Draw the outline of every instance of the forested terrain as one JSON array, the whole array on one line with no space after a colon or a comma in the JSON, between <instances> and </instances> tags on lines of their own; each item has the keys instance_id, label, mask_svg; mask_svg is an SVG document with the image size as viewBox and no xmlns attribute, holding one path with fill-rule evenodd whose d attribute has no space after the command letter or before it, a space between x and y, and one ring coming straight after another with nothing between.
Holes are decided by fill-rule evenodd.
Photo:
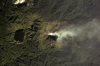
<instances>
[{"instance_id":1,"label":"forested terrain","mask_svg":"<svg viewBox=\"0 0 100 66\"><path fill-rule=\"evenodd\" d=\"M4 0L0 1L0 66L99 66L98 60L97 63L93 63L94 59L92 61L90 55L82 49L79 49L79 47L83 48L87 46L85 45L82 46L77 44L79 43L73 40L69 39L66 40L67 46L62 48L57 48L55 44L57 43L55 42L57 41L45 39L48 37L48 33L53 31L57 31L62 28L68 25L73 24L84 24L90 21L94 18L94 14L95 10L94 11L95 4L93 0L26 0L26 2L22 4L17 5L13 4L16 1L14 0ZM87 48L86 51L88 50ZM83 50L83 54L82 52Z\"/></svg>"}]
</instances>

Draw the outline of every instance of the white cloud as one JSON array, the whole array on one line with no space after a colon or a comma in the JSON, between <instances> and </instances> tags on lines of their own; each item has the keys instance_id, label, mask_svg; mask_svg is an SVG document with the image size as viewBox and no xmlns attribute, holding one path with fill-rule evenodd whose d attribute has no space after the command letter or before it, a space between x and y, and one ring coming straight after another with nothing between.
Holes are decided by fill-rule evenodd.
<instances>
[{"instance_id":1,"label":"white cloud","mask_svg":"<svg viewBox=\"0 0 100 66\"><path fill-rule=\"evenodd\" d=\"M25 2L25 0L16 0L14 4L20 4Z\"/></svg>"}]
</instances>

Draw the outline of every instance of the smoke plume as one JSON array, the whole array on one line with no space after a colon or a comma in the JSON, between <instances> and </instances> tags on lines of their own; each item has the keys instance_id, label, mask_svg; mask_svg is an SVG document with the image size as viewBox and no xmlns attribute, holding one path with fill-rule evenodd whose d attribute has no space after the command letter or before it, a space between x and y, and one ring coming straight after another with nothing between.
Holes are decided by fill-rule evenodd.
<instances>
[{"instance_id":1,"label":"smoke plume","mask_svg":"<svg viewBox=\"0 0 100 66\"><path fill-rule=\"evenodd\" d=\"M60 31L54 33L57 35L58 35L57 43L59 43L57 45L62 47L64 50L65 51L67 50L65 50L68 45L70 45L70 46L74 44L74 43L77 44L77 45L79 49L75 52L74 56L77 56L71 61L78 62L76 61L81 62L90 62L92 57L92 59L93 59L95 57L95 58L96 60L97 61L99 61L98 58L99 53L100 55L99 49L98 51L100 44L100 24L98 19L93 19L93 20L84 24L80 25L72 25L68 26L64 29ZM95 60L92 60L93 61L96 61ZM96 57L94 56L97 56L98 57ZM70 48L72 48L71 46Z\"/></svg>"}]
</instances>

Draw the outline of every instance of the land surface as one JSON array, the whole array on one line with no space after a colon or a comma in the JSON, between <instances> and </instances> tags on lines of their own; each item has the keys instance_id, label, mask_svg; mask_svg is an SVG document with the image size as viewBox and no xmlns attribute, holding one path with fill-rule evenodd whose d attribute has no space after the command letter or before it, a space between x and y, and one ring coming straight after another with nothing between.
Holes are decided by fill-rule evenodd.
<instances>
[{"instance_id":1,"label":"land surface","mask_svg":"<svg viewBox=\"0 0 100 66\"><path fill-rule=\"evenodd\" d=\"M90 42L90 43L87 44L88 40L87 38L83 41L79 41L78 43L77 39L73 40L69 39L65 39L65 41L67 42L63 43L67 45L61 46L56 42L57 41L45 39L48 37L48 33L52 32L56 32L64 29L68 27L66 26L77 25L82 25L87 24L87 23L95 18L99 19L99 10L100 12L99 0L28 0L24 3L19 5L16 5L12 4L16 1L8 0L3 0L1 1L0 2L0 66L100 66L100 56L99 47L100 49L99 41L95 43L94 44ZM91 49L91 44L93 44L94 47ZM90 39L95 42L94 40Z\"/></svg>"}]
</instances>

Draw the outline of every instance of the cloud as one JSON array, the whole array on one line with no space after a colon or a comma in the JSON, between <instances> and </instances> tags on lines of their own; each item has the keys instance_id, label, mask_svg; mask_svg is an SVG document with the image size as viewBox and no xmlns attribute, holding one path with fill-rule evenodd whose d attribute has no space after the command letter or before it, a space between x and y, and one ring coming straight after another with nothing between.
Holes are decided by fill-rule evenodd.
<instances>
[{"instance_id":1,"label":"cloud","mask_svg":"<svg viewBox=\"0 0 100 66\"><path fill-rule=\"evenodd\" d=\"M14 4L20 4L25 2L25 0L16 0Z\"/></svg>"}]
</instances>

